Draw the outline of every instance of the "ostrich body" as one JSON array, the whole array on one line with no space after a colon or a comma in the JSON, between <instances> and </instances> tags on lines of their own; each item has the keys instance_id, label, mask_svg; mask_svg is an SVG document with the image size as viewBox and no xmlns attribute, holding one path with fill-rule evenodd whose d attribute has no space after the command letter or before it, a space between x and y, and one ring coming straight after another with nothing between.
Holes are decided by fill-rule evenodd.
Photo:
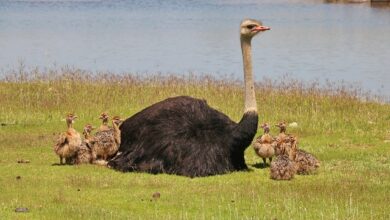
<instances>
[{"instance_id":1,"label":"ostrich body","mask_svg":"<svg viewBox=\"0 0 390 220\"><path fill-rule=\"evenodd\" d=\"M64 158L67 164L73 163L72 159L75 155L78 149L82 142L80 134L73 128L73 126L74 120L78 117L72 114L68 114L66 118L67 127L68 127L67 131L63 133L61 133L54 147L54 152L59 156L60 160L60 164L64 164L63 160Z\"/></svg>"},{"instance_id":2,"label":"ostrich body","mask_svg":"<svg viewBox=\"0 0 390 220\"><path fill-rule=\"evenodd\" d=\"M94 137L92 147L94 160L98 158L105 160L113 156L117 153L120 143L120 136L121 132L120 131L119 126L122 121L118 116L114 116L112 120L112 127L107 130L102 130L96 133Z\"/></svg>"},{"instance_id":3,"label":"ostrich body","mask_svg":"<svg viewBox=\"0 0 390 220\"><path fill-rule=\"evenodd\" d=\"M120 171L126 172L133 171L155 173L167 173L192 177L222 174L233 171L247 169L244 158L244 150L250 145L257 130L258 117L252 70L251 53L251 40L257 33L271 29L264 26L258 21L249 19L242 22L240 28L240 34L244 68L245 96L245 105L244 114L239 123L234 122L226 115L208 105L205 100L198 99L186 96L181 96L167 99L152 105L124 121L121 127L121 143L118 155L108 162L108 166Z\"/></svg>"},{"instance_id":4,"label":"ostrich body","mask_svg":"<svg viewBox=\"0 0 390 220\"><path fill-rule=\"evenodd\" d=\"M269 158L270 164L272 161L272 157L274 156L275 152L276 141L274 139L269 133L270 127L269 129L269 125L265 123L261 126L264 130L264 134L257 138L253 145L256 154L263 159L264 165L265 168L266 164L266 158Z\"/></svg>"}]
</instances>

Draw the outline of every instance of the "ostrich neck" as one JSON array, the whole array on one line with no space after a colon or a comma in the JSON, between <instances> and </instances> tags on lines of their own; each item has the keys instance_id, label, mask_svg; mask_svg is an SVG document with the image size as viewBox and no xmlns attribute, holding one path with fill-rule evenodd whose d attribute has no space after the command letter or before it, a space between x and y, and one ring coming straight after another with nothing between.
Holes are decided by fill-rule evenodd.
<instances>
[{"instance_id":1,"label":"ostrich neck","mask_svg":"<svg viewBox=\"0 0 390 220\"><path fill-rule=\"evenodd\" d=\"M100 125L99 130L102 131L109 130L108 121L104 120L103 120L102 124Z\"/></svg>"},{"instance_id":2,"label":"ostrich neck","mask_svg":"<svg viewBox=\"0 0 390 220\"><path fill-rule=\"evenodd\" d=\"M252 68L251 44L251 38L249 38L241 37L241 44L243 60L244 75L245 91L245 107L244 112L256 112L257 114L257 107L255 95L254 82Z\"/></svg>"},{"instance_id":3,"label":"ostrich neck","mask_svg":"<svg viewBox=\"0 0 390 220\"><path fill-rule=\"evenodd\" d=\"M120 134L121 136L120 130L117 124L113 122L112 124L113 126L114 132L114 136L115 140L119 145L120 143Z\"/></svg>"},{"instance_id":4,"label":"ostrich neck","mask_svg":"<svg viewBox=\"0 0 390 220\"><path fill-rule=\"evenodd\" d=\"M118 125L114 122L112 122L112 126L113 126L115 132L116 132L120 131Z\"/></svg>"},{"instance_id":5,"label":"ostrich neck","mask_svg":"<svg viewBox=\"0 0 390 220\"><path fill-rule=\"evenodd\" d=\"M90 133L88 132L87 131L84 135L85 140L86 139L90 139L91 137Z\"/></svg>"},{"instance_id":6,"label":"ostrich neck","mask_svg":"<svg viewBox=\"0 0 390 220\"><path fill-rule=\"evenodd\" d=\"M77 137L77 132L73 127L73 123L71 122L67 122L68 129L67 130L67 135L74 137Z\"/></svg>"},{"instance_id":7,"label":"ostrich neck","mask_svg":"<svg viewBox=\"0 0 390 220\"><path fill-rule=\"evenodd\" d=\"M256 133L258 124L258 115L256 101L255 97L254 84L252 72L251 53L251 39L241 36L241 44L243 60L244 70L245 96L245 105L244 114L234 131L232 135L234 138L237 145L235 155L242 155L244 151L251 143ZM238 158L239 162L242 166L242 167L246 167L244 158Z\"/></svg>"}]
</instances>

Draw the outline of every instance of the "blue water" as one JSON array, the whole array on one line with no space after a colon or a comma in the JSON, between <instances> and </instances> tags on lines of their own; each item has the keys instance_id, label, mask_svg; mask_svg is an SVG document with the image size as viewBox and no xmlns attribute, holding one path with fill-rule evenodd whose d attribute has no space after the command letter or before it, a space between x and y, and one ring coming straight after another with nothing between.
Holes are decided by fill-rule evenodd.
<instances>
[{"instance_id":1,"label":"blue water","mask_svg":"<svg viewBox=\"0 0 390 220\"><path fill-rule=\"evenodd\" d=\"M322 82L329 80L356 84L376 94L390 96L390 8L378 8L365 4L326 4L319 1L288 0L244 1L201 0L187 1L58 1L54 0L6 1L0 0L0 74L18 68L21 61L28 67L52 68L67 65L93 71L101 71L143 73L163 73L184 74L190 72L197 74L231 75L238 78L242 75L241 55L238 32L238 27L241 20L248 17L262 20L264 24L269 26L273 29L254 39L253 46L254 69L256 80L265 77L277 79L287 74L294 78L307 81L318 80Z\"/></svg>"}]
</instances>

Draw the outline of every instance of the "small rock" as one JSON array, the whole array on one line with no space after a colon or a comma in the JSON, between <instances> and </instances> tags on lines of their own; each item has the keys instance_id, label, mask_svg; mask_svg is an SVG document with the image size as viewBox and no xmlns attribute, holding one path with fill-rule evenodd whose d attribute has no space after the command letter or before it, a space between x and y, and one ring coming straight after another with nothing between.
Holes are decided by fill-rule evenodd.
<instances>
[{"instance_id":1,"label":"small rock","mask_svg":"<svg viewBox=\"0 0 390 220\"><path fill-rule=\"evenodd\" d=\"M27 160L21 159L16 162L18 163L30 163L30 160Z\"/></svg>"},{"instance_id":2,"label":"small rock","mask_svg":"<svg viewBox=\"0 0 390 220\"><path fill-rule=\"evenodd\" d=\"M25 207L19 207L15 209L15 212L21 212L19 213L29 212L29 209Z\"/></svg>"},{"instance_id":3,"label":"small rock","mask_svg":"<svg viewBox=\"0 0 390 220\"><path fill-rule=\"evenodd\" d=\"M160 193L158 192L156 192L151 196L155 199L159 199L160 197Z\"/></svg>"}]
</instances>

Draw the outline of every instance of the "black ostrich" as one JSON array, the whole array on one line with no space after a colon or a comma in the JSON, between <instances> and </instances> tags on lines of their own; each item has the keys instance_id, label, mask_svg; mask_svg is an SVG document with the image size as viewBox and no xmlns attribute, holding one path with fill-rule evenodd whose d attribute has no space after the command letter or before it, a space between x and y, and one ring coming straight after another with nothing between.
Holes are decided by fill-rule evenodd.
<instances>
[{"instance_id":1,"label":"black ostrich","mask_svg":"<svg viewBox=\"0 0 390 220\"><path fill-rule=\"evenodd\" d=\"M265 26L259 21L248 19L242 22L240 28L240 36L244 68L245 94L245 107L244 114L239 123L234 122L226 115L212 108L203 100L185 96L170 98L152 105L124 121L121 127L121 143L118 154L107 165L112 168L124 172L133 172L166 173L193 177L223 174L228 172L247 169L244 157L244 151L251 143L256 133L258 124L258 117L252 70L251 51L251 40L256 34L271 29Z\"/></svg>"}]
</instances>

